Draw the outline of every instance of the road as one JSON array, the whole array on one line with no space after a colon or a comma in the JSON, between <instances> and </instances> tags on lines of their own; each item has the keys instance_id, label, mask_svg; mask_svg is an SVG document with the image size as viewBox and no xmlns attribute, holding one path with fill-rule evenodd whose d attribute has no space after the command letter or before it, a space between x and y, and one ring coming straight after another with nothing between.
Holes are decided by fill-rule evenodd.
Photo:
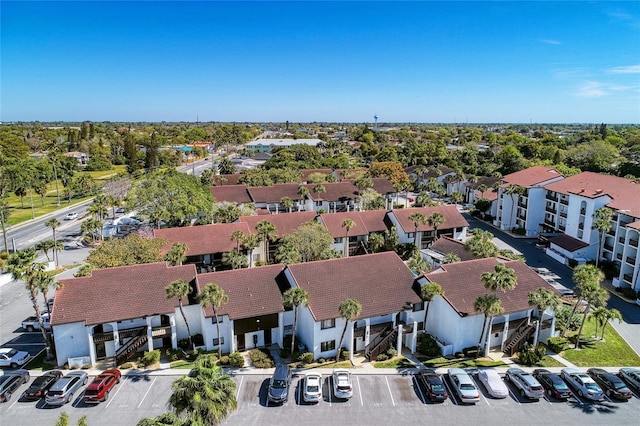
<instances>
[{"instance_id":1,"label":"road","mask_svg":"<svg viewBox=\"0 0 640 426\"><path fill-rule=\"evenodd\" d=\"M201 176L204 171L211 168L214 164L217 168L217 161L220 156L214 153L213 155L201 160L197 160L194 164L190 163L186 165L181 166L176 169L179 171L188 174L195 174L195 176Z\"/></svg>"}]
</instances>

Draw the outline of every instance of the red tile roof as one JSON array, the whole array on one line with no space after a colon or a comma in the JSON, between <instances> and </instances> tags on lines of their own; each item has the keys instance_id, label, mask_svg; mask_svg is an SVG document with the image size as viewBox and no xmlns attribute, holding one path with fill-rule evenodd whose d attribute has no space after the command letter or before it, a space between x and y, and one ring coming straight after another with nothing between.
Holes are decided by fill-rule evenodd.
<instances>
[{"instance_id":1,"label":"red tile roof","mask_svg":"<svg viewBox=\"0 0 640 426\"><path fill-rule=\"evenodd\" d=\"M361 219L364 223L369 233L376 232L385 232L388 228L385 219L387 214L387 210L371 210L367 211L362 211L358 212Z\"/></svg>"},{"instance_id":2,"label":"red tile roof","mask_svg":"<svg viewBox=\"0 0 640 426\"><path fill-rule=\"evenodd\" d=\"M246 223L221 223L215 224L187 227L167 228L154 230L154 237L164 239L168 241L167 245L164 247L167 251L174 242L184 243L188 246L187 256L201 255L208 254L226 252L230 251L236 248L236 242L230 240L233 232L237 231L241 231L246 234L251 231Z\"/></svg>"},{"instance_id":3,"label":"red tile roof","mask_svg":"<svg viewBox=\"0 0 640 426\"><path fill-rule=\"evenodd\" d=\"M528 188L537 184L539 184L564 176L554 169L546 166L534 166L529 168L507 175L502 178L503 184L502 186L515 185L519 185Z\"/></svg>"},{"instance_id":4,"label":"red tile roof","mask_svg":"<svg viewBox=\"0 0 640 426\"><path fill-rule=\"evenodd\" d=\"M398 192L387 178L372 178L373 185L373 189L377 192L382 195L394 194ZM356 179L346 179L342 182L349 182L355 186Z\"/></svg>"},{"instance_id":5,"label":"red tile roof","mask_svg":"<svg viewBox=\"0 0 640 426\"><path fill-rule=\"evenodd\" d=\"M444 291L444 298L461 316L476 315L473 305L477 297L491 293L482 285L481 276L483 272L492 272L499 261L495 258L485 258L463 262L447 264L424 275L429 281L439 283ZM528 302L528 293L542 287L550 290L560 296L559 292L549 285L546 281L533 271L522 261L504 261L505 265L515 270L518 283L515 289L505 292L498 292L498 296L501 301L505 313L512 313L530 309Z\"/></svg>"},{"instance_id":6,"label":"red tile roof","mask_svg":"<svg viewBox=\"0 0 640 426\"><path fill-rule=\"evenodd\" d=\"M582 248L589 246L590 245L580 240L565 234L549 238L549 242L558 246L570 252L573 252Z\"/></svg>"},{"instance_id":7,"label":"red tile roof","mask_svg":"<svg viewBox=\"0 0 640 426\"><path fill-rule=\"evenodd\" d=\"M368 235L369 233L365 223L363 221L358 212L350 211L352 212L344 212L321 214L320 218L322 222L334 238L344 237L346 233L346 229L341 226L344 220L349 219L353 220L355 226L349 230L349 236L357 236Z\"/></svg>"},{"instance_id":8,"label":"red tile roof","mask_svg":"<svg viewBox=\"0 0 640 426\"><path fill-rule=\"evenodd\" d=\"M212 178L213 182L216 186L235 185L239 184L239 180L242 175L238 173L234 174L214 175Z\"/></svg>"},{"instance_id":9,"label":"red tile roof","mask_svg":"<svg viewBox=\"0 0 640 426\"><path fill-rule=\"evenodd\" d=\"M250 187L247 189L251 198L254 203L279 203L285 196L295 201L303 198L298 193L299 184L295 183L291 183L289 184L276 184L271 186L261 187Z\"/></svg>"},{"instance_id":10,"label":"red tile roof","mask_svg":"<svg viewBox=\"0 0 640 426\"><path fill-rule=\"evenodd\" d=\"M472 254L472 253L464 249L464 244L460 241L453 239L449 237L444 236L439 238L431 245L430 249L438 252L444 255L451 253L457 255L461 261L473 260L478 258Z\"/></svg>"},{"instance_id":11,"label":"red tile roof","mask_svg":"<svg viewBox=\"0 0 640 426\"><path fill-rule=\"evenodd\" d=\"M252 202L246 187L245 185L226 185L222 186L214 186L209 188L216 202L222 202L226 201L238 204L247 204Z\"/></svg>"},{"instance_id":12,"label":"red tile roof","mask_svg":"<svg viewBox=\"0 0 640 426\"><path fill-rule=\"evenodd\" d=\"M439 212L445 217L445 221L439 226L438 230L450 229L469 226L469 224L454 205L445 205L441 206L425 207L419 208L397 209L391 211L390 214L393 214L397 219L405 233L413 233L415 229L414 223L408 217L414 213L421 213L427 218L435 212ZM433 227L428 224L421 224L417 227L419 232L432 231Z\"/></svg>"},{"instance_id":13,"label":"red tile roof","mask_svg":"<svg viewBox=\"0 0 640 426\"><path fill-rule=\"evenodd\" d=\"M315 184L305 184L309 191L309 197L314 200L318 201L322 200L331 202L336 201L343 201L357 198L358 190L352 182L344 181L345 182L329 183L322 184L326 192L314 192Z\"/></svg>"},{"instance_id":14,"label":"red tile roof","mask_svg":"<svg viewBox=\"0 0 640 426\"><path fill-rule=\"evenodd\" d=\"M251 233L257 234L255 228L258 223L266 220L272 223L276 228L276 235L279 237L290 234L293 234L298 227L307 222L314 220L317 214L312 211L306 211L302 212L282 213L277 214L254 216L244 216L239 218L239 221L247 225Z\"/></svg>"},{"instance_id":15,"label":"red tile roof","mask_svg":"<svg viewBox=\"0 0 640 426\"><path fill-rule=\"evenodd\" d=\"M421 299L413 289L414 275L394 251L375 254L296 264L287 266L298 286L309 292L309 307L315 320L319 321L339 317L338 305L347 298L354 298L364 307L359 318L369 318L402 311L409 304L419 303Z\"/></svg>"},{"instance_id":16,"label":"red tile roof","mask_svg":"<svg viewBox=\"0 0 640 426\"><path fill-rule=\"evenodd\" d=\"M139 318L152 315L173 313L178 305L177 299L167 300L165 291L165 287L175 280L184 280L190 283L196 279L196 269L194 265L168 267L165 262L93 270L91 276L59 280L63 287L56 291L54 310L52 316L52 325L57 325L78 322L83 322L88 325ZM184 305L190 303L186 299L182 301Z\"/></svg>"},{"instance_id":17,"label":"red tile roof","mask_svg":"<svg viewBox=\"0 0 640 426\"><path fill-rule=\"evenodd\" d=\"M272 314L284 311L283 300L277 281L284 267L283 265L271 265L251 268L200 274L198 276L199 293L206 284L211 283L219 285L229 297L229 302L221 306L218 310L218 315L229 315L230 319L234 320ZM205 310L205 317L213 317L213 309L210 307Z\"/></svg>"},{"instance_id":18,"label":"red tile roof","mask_svg":"<svg viewBox=\"0 0 640 426\"><path fill-rule=\"evenodd\" d=\"M588 198L597 198L603 196L608 196L612 199L607 206L613 209L620 210L629 210L623 213L640 218L640 184L632 180L615 176L590 172L584 172L567 178L561 181L552 183L545 186L545 189L567 195L572 194L576 194Z\"/></svg>"}]
</instances>

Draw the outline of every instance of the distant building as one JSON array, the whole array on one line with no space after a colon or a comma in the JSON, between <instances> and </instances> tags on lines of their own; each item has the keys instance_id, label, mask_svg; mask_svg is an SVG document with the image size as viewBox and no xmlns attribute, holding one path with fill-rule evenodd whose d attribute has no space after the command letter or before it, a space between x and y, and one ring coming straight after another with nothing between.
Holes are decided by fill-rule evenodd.
<instances>
[{"instance_id":1,"label":"distant building","mask_svg":"<svg viewBox=\"0 0 640 426\"><path fill-rule=\"evenodd\" d=\"M319 139L258 139L245 145L246 149L258 152L270 152L276 148L285 148L294 145L305 144L303 145L316 146L323 141Z\"/></svg>"}]
</instances>

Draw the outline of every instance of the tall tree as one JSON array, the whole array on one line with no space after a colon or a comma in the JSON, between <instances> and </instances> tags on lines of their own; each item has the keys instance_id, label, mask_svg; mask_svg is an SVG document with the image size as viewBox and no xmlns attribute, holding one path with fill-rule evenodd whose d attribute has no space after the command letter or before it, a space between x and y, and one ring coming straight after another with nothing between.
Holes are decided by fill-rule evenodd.
<instances>
[{"instance_id":1,"label":"tall tree","mask_svg":"<svg viewBox=\"0 0 640 426\"><path fill-rule=\"evenodd\" d=\"M445 254L442 260L442 263L445 264L460 262L461 260L459 256L457 254L453 253L449 253Z\"/></svg>"},{"instance_id":2,"label":"tall tree","mask_svg":"<svg viewBox=\"0 0 640 426\"><path fill-rule=\"evenodd\" d=\"M229 301L229 297L220 286L214 283L207 283L203 288L198 296L198 299L203 308L212 307L216 323L218 340L218 359L221 359L222 355L222 347L218 311L221 306Z\"/></svg>"},{"instance_id":3,"label":"tall tree","mask_svg":"<svg viewBox=\"0 0 640 426\"><path fill-rule=\"evenodd\" d=\"M528 293L528 301L529 305L536 308L538 312L538 323L535 341L535 348L536 352L538 348L542 322L544 313L548 308L557 309L561 302L558 296L550 290L543 288L538 288L537 290Z\"/></svg>"},{"instance_id":4,"label":"tall tree","mask_svg":"<svg viewBox=\"0 0 640 426\"><path fill-rule=\"evenodd\" d=\"M356 299L348 298L341 302L338 307L338 312L341 318L345 320L345 324L340 338L339 345L337 346L336 363L340 360L342 346L347 329L351 321L356 318L361 314L362 310L362 306Z\"/></svg>"},{"instance_id":5,"label":"tall tree","mask_svg":"<svg viewBox=\"0 0 640 426\"><path fill-rule=\"evenodd\" d=\"M11 212L6 199L0 198L0 224L3 233L4 251L8 257L9 252L7 236L7 232L6 225Z\"/></svg>"},{"instance_id":6,"label":"tall tree","mask_svg":"<svg viewBox=\"0 0 640 426\"><path fill-rule=\"evenodd\" d=\"M492 320L496 316L501 315L504 311L500 300L496 296L489 294L482 296L478 296L474 302L474 309L475 311L484 315L483 325L478 345L480 355L485 355L485 349L488 345L488 340L491 335L487 329L487 324L490 329ZM485 335L485 330L486 332L486 338Z\"/></svg>"},{"instance_id":7,"label":"tall tree","mask_svg":"<svg viewBox=\"0 0 640 426\"><path fill-rule=\"evenodd\" d=\"M577 309L586 299L587 294L593 291L594 288L599 286L604 279L604 273L593 265L587 264L583 265L580 265L574 269L572 279L576 286L576 291L578 298L574 304L570 314L562 331L560 336L565 337L567 331L569 326L572 322L574 316Z\"/></svg>"},{"instance_id":8,"label":"tall tree","mask_svg":"<svg viewBox=\"0 0 640 426\"><path fill-rule=\"evenodd\" d=\"M418 232L418 228L420 224L425 224L427 223L427 219L425 215L419 212L415 212L408 216L408 219L412 221L414 225L414 244L416 247L418 246L417 241Z\"/></svg>"},{"instance_id":9,"label":"tall tree","mask_svg":"<svg viewBox=\"0 0 640 426\"><path fill-rule=\"evenodd\" d=\"M594 212L593 217L593 221L592 228L599 232L598 248L598 252L596 258L596 267L598 267L600 258L602 257L602 249L604 241L605 234L610 231L612 227L611 220L615 211L607 207L601 207Z\"/></svg>"},{"instance_id":10,"label":"tall tree","mask_svg":"<svg viewBox=\"0 0 640 426\"><path fill-rule=\"evenodd\" d=\"M455 191L450 195L451 199L454 203L457 208L457 204L464 200L464 196L461 192L457 191Z\"/></svg>"},{"instance_id":11,"label":"tall tree","mask_svg":"<svg viewBox=\"0 0 640 426\"><path fill-rule=\"evenodd\" d=\"M420 293L422 300L426 302L424 321L424 329L426 333L427 327L427 323L429 306L431 302L435 297L440 296L444 294L442 287L436 282L429 282L421 287Z\"/></svg>"},{"instance_id":12,"label":"tall tree","mask_svg":"<svg viewBox=\"0 0 640 426\"><path fill-rule=\"evenodd\" d=\"M229 266L233 269L239 269L244 268L248 266L247 256L236 249L231 250L233 251L223 253L222 260L223 263Z\"/></svg>"},{"instance_id":13,"label":"tall tree","mask_svg":"<svg viewBox=\"0 0 640 426\"><path fill-rule=\"evenodd\" d=\"M497 293L499 291L506 292L506 290L513 290L517 285L517 277L514 269L508 267L502 263L498 263L494 268L494 272L484 272L481 276L481 281L486 289L493 291L494 297L498 298Z\"/></svg>"},{"instance_id":14,"label":"tall tree","mask_svg":"<svg viewBox=\"0 0 640 426\"><path fill-rule=\"evenodd\" d=\"M235 230L237 231L233 231L230 237L230 241L236 242L236 250L238 250L239 251L241 243L244 238L244 233L239 230Z\"/></svg>"},{"instance_id":15,"label":"tall tree","mask_svg":"<svg viewBox=\"0 0 640 426\"><path fill-rule=\"evenodd\" d=\"M344 257L349 257L349 239L348 235L350 230L354 227L356 226L356 224L352 219L348 218L343 220L341 227L345 229L345 239L343 253L344 251Z\"/></svg>"},{"instance_id":16,"label":"tall tree","mask_svg":"<svg viewBox=\"0 0 640 426\"><path fill-rule=\"evenodd\" d=\"M175 280L165 287L166 297L167 299L171 299L178 298L179 308L187 329L189 343L190 347L194 347L193 346L190 329L187 318L184 312L183 307L183 299L188 296L191 292L191 287L189 283L184 280Z\"/></svg>"},{"instance_id":17,"label":"tall tree","mask_svg":"<svg viewBox=\"0 0 640 426\"><path fill-rule=\"evenodd\" d=\"M293 207L294 207L294 203L292 199L288 197L283 197L280 201L281 206L289 212L291 212Z\"/></svg>"},{"instance_id":18,"label":"tall tree","mask_svg":"<svg viewBox=\"0 0 640 426\"><path fill-rule=\"evenodd\" d=\"M297 327L298 315L300 306L307 306L309 303L309 296L307 291L299 287L294 287L289 289L283 293L285 307L293 307L294 311L293 336L292 334L291 353L294 352Z\"/></svg>"},{"instance_id":19,"label":"tall tree","mask_svg":"<svg viewBox=\"0 0 640 426\"><path fill-rule=\"evenodd\" d=\"M620 311L614 308L608 309L605 308L605 314L602 322L601 323L601 339L605 339L604 338L605 329L607 325L611 320L616 320L619 322L623 321L623 319L622 315Z\"/></svg>"},{"instance_id":20,"label":"tall tree","mask_svg":"<svg viewBox=\"0 0 640 426\"><path fill-rule=\"evenodd\" d=\"M476 229L473 236L471 238L467 239L464 245L465 250L471 252L474 256L482 258L493 257L497 256L499 253L498 247L492 242L494 235L487 231Z\"/></svg>"},{"instance_id":21,"label":"tall tree","mask_svg":"<svg viewBox=\"0 0 640 426\"><path fill-rule=\"evenodd\" d=\"M173 243L169 251L165 255L165 261L167 261L170 266L176 266L181 265L186 259L186 254L188 251L188 246L184 243L177 242Z\"/></svg>"},{"instance_id":22,"label":"tall tree","mask_svg":"<svg viewBox=\"0 0 640 426\"><path fill-rule=\"evenodd\" d=\"M439 227L445 222L445 218L443 214L439 212L434 212L426 219L428 224L434 228L434 241L438 239L437 232Z\"/></svg>"},{"instance_id":23,"label":"tall tree","mask_svg":"<svg viewBox=\"0 0 640 426\"><path fill-rule=\"evenodd\" d=\"M581 296L587 303L583 312L583 319L576 337L576 348L580 348L580 340L585 322L592 306L603 306L609 298L609 294L605 288L601 287L601 280L597 282L592 282L581 289Z\"/></svg>"},{"instance_id":24,"label":"tall tree","mask_svg":"<svg viewBox=\"0 0 640 426\"><path fill-rule=\"evenodd\" d=\"M54 244L53 249L53 254L54 260L56 267L58 266L57 245L56 230L61 224L59 220L58 220L54 217L53 217L49 219L43 224L48 227L52 229L53 235Z\"/></svg>"},{"instance_id":25,"label":"tall tree","mask_svg":"<svg viewBox=\"0 0 640 426\"><path fill-rule=\"evenodd\" d=\"M509 224L511 225L511 229L513 229L513 209L517 199L526 192L526 188L520 185L515 184L511 184L506 188L504 190L504 194L510 196L511 200L511 205L509 219ZM504 216L503 221L504 223Z\"/></svg>"},{"instance_id":26,"label":"tall tree","mask_svg":"<svg viewBox=\"0 0 640 426\"><path fill-rule=\"evenodd\" d=\"M265 262L267 265L270 261L269 241L273 241L277 234L277 230L275 226L267 220L264 220L257 223L255 228L260 238L264 243Z\"/></svg>"}]
</instances>

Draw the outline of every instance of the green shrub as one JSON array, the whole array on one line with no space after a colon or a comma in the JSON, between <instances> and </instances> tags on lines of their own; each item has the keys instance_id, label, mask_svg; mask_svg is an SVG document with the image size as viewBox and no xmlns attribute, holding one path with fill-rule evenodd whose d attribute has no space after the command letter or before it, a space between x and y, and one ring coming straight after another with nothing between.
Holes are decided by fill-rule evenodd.
<instances>
[{"instance_id":1,"label":"green shrub","mask_svg":"<svg viewBox=\"0 0 640 426\"><path fill-rule=\"evenodd\" d=\"M157 349L150 352L145 352L142 358L140 359L139 364L142 366L150 366L156 364L160 361L161 353L159 349Z\"/></svg>"},{"instance_id":2,"label":"green shrub","mask_svg":"<svg viewBox=\"0 0 640 426\"><path fill-rule=\"evenodd\" d=\"M547 345L550 350L556 353L560 353L567 349L568 347L568 343L566 339L560 336L555 336L557 337L550 337L547 342Z\"/></svg>"},{"instance_id":3,"label":"green shrub","mask_svg":"<svg viewBox=\"0 0 640 426\"><path fill-rule=\"evenodd\" d=\"M455 357L460 359L465 358L465 356L463 352L456 352L454 355Z\"/></svg>"},{"instance_id":4,"label":"green shrub","mask_svg":"<svg viewBox=\"0 0 640 426\"><path fill-rule=\"evenodd\" d=\"M637 296L636 297L636 292L634 289L630 288L623 288L622 290L622 294L627 298L631 299L635 299Z\"/></svg>"},{"instance_id":5,"label":"green shrub","mask_svg":"<svg viewBox=\"0 0 640 426\"><path fill-rule=\"evenodd\" d=\"M389 348L386 352L389 358L394 358L398 353L396 349L394 348Z\"/></svg>"},{"instance_id":6,"label":"green shrub","mask_svg":"<svg viewBox=\"0 0 640 426\"><path fill-rule=\"evenodd\" d=\"M230 365L230 360L229 356L225 355L223 355L220 359L219 364L222 365Z\"/></svg>"},{"instance_id":7,"label":"green shrub","mask_svg":"<svg viewBox=\"0 0 640 426\"><path fill-rule=\"evenodd\" d=\"M326 363L326 359L324 358L320 358L316 361L320 364L322 364Z\"/></svg>"},{"instance_id":8,"label":"green shrub","mask_svg":"<svg viewBox=\"0 0 640 426\"><path fill-rule=\"evenodd\" d=\"M296 351L291 354L291 360L295 362L295 361L299 361L301 354L298 352Z\"/></svg>"},{"instance_id":9,"label":"green shrub","mask_svg":"<svg viewBox=\"0 0 640 426\"><path fill-rule=\"evenodd\" d=\"M350 355L349 351L345 349L344 348L341 352L341 358L339 358L345 360L349 359Z\"/></svg>"},{"instance_id":10,"label":"green shrub","mask_svg":"<svg viewBox=\"0 0 640 426\"><path fill-rule=\"evenodd\" d=\"M534 350L532 346L528 346L530 347L526 347L518 353L518 358L521 364L529 366L536 364L540 362L544 355L544 350L540 350L543 348L538 348L538 351Z\"/></svg>"},{"instance_id":11,"label":"green shrub","mask_svg":"<svg viewBox=\"0 0 640 426\"><path fill-rule=\"evenodd\" d=\"M418 337L417 347L417 351L422 354L429 357L436 357L441 356L441 350L436 341L432 336L425 334L419 334Z\"/></svg>"},{"instance_id":12,"label":"green shrub","mask_svg":"<svg viewBox=\"0 0 640 426\"><path fill-rule=\"evenodd\" d=\"M81 368L85 370L87 369L91 369L92 367L92 365L90 364L86 364L81 367Z\"/></svg>"},{"instance_id":13,"label":"green shrub","mask_svg":"<svg viewBox=\"0 0 640 426\"><path fill-rule=\"evenodd\" d=\"M463 348L462 353L463 353L465 357L474 358L476 358L478 355L478 350L477 346L473 346L471 347Z\"/></svg>"},{"instance_id":14,"label":"green shrub","mask_svg":"<svg viewBox=\"0 0 640 426\"><path fill-rule=\"evenodd\" d=\"M385 361L389 359L389 356L385 353L381 353L376 357L376 361Z\"/></svg>"},{"instance_id":15,"label":"green shrub","mask_svg":"<svg viewBox=\"0 0 640 426\"><path fill-rule=\"evenodd\" d=\"M180 349L174 349L170 348L166 350L166 353L167 357L171 362L180 360L185 358L185 352Z\"/></svg>"},{"instance_id":16,"label":"green shrub","mask_svg":"<svg viewBox=\"0 0 640 426\"><path fill-rule=\"evenodd\" d=\"M512 231L512 232L517 235L525 235L526 231L524 228L517 228Z\"/></svg>"},{"instance_id":17,"label":"green shrub","mask_svg":"<svg viewBox=\"0 0 640 426\"><path fill-rule=\"evenodd\" d=\"M304 364L311 364L314 360L314 354L311 352L305 352L307 353L303 353L300 357L300 361Z\"/></svg>"},{"instance_id":18,"label":"green shrub","mask_svg":"<svg viewBox=\"0 0 640 426\"><path fill-rule=\"evenodd\" d=\"M578 266L578 261L574 259L568 259L568 266L573 269L574 268Z\"/></svg>"},{"instance_id":19,"label":"green shrub","mask_svg":"<svg viewBox=\"0 0 640 426\"><path fill-rule=\"evenodd\" d=\"M134 364L131 362L127 362L123 364L118 368L123 369L130 369L134 367Z\"/></svg>"},{"instance_id":20,"label":"green shrub","mask_svg":"<svg viewBox=\"0 0 640 426\"><path fill-rule=\"evenodd\" d=\"M257 368L270 368L274 367L274 362L266 352L262 350L258 349L254 349L249 352L249 356L253 364Z\"/></svg>"},{"instance_id":21,"label":"green shrub","mask_svg":"<svg viewBox=\"0 0 640 426\"><path fill-rule=\"evenodd\" d=\"M242 355L238 352L234 352L229 355L229 363L234 367L244 367L244 359Z\"/></svg>"}]
</instances>

